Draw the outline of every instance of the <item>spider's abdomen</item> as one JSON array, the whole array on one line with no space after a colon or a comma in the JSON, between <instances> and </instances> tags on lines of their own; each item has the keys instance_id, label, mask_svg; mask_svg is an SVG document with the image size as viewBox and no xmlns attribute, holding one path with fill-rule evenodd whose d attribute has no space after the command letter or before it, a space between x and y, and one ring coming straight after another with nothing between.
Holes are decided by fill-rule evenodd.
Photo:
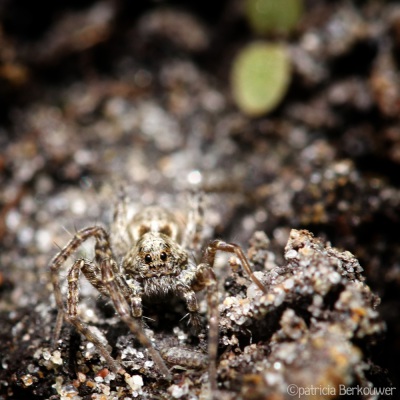
<instances>
[{"instance_id":1,"label":"spider's abdomen","mask_svg":"<svg viewBox=\"0 0 400 400\"><path fill-rule=\"evenodd\" d=\"M179 242L181 238L181 228L173 214L164 208L156 206L151 206L144 209L140 212L132 219L130 228L131 234L135 242L139 241L146 233L150 232L163 234L169 237L176 242Z\"/></svg>"}]
</instances>

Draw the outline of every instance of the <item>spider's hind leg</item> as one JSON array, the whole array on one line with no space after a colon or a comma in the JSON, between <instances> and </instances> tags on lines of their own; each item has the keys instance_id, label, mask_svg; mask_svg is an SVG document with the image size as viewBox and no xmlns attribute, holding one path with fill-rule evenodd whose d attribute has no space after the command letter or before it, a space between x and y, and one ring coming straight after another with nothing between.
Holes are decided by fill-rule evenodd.
<instances>
[{"instance_id":1,"label":"spider's hind leg","mask_svg":"<svg viewBox=\"0 0 400 400\"><path fill-rule=\"evenodd\" d=\"M118 197L114 205L113 219L111 226L111 238L113 245L116 254L121 255L126 254L130 247L132 243L132 238L130 234L129 227L132 217L132 210L130 209L131 201L126 191L125 186L121 185L118 191Z\"/></svg>"},{"instance_id":2,"label":"spider's hind leg","mask_svg":"<svg viewBox=\"0 0 400 400\"><path fill-rule=\"evenodd\" d=\"M182 238L182 247L186 249L195 253L199 253L204 242L205 236L206 236L205 231L205 194L200 191L194 191L188 194L189 200L189 209L187 214L187 218L186 225Z\"/></svg>"}]
</instances>

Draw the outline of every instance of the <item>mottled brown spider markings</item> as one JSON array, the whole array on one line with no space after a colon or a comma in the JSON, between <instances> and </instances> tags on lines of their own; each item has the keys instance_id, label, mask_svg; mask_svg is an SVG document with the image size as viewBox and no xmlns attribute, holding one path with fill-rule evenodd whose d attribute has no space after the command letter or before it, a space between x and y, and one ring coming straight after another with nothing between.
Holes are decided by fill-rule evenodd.
<instances>
[{"instance_id":1,"label":"mottled brown spider markings","mask_svg":"<svg viewBox=\"0 0 400 400\"><path fill-rule=\"evenodd\" d=\"M195 292L206 289L207 295L209 328L208 337L209 377L211 393L215 393L217 389L217 378L216 367L218 340L218 299L217 284L213 268L216 252L222 251L236 254L246 272L262 291L266 292L265 288L255 277L240 246L217 240L210 242L204 251L201 263L197 265L188 257L189 251L197 250L201 243L199 222L200 208L197 201L198 209L189 214L186 228L182 230L174 215L162 208L153 206L145 209L132 218L128 216L126 200L117 205L111 233L115 250L124 255L119 264L116 260L108 234L104 228L97 226L86 228L78 231L65 247L52 260L50 267L56 302L59 312L55 329L54 342L58 340L63 321L69 322L82 334L95 345L113 371L129 376L119 363L111 355L97 335L78 317L79 287L79 277L81 272L100 293L111 299L117 312L140 342L149 352L159 371L170 381L172 377L162 357L145 333L142 326L142 300L160 297L177 296L185 300L192 326L198 328L200 324L197 301ZM68 298L65 306L62 296L59 279L59 269L81 244L89 238L95 238L95 257L93 261L82 259L75 261L68 271Z\"/></svg>"}]
</instances>

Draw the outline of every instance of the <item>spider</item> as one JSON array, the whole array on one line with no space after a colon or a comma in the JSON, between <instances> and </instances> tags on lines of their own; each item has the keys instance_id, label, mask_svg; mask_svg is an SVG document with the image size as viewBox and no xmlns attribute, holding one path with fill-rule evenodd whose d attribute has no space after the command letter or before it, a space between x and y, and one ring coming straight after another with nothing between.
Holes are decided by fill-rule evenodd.
<instances>
[{"instance_id":1,"label":"spider","mask_svg":"<svg viewBox=\"0 0 400 400\"><path fill-rule=\"evenodd\" d=\"M201 263L197 265L189 256L191 249L199 248L200 224L201 219L199 201L193 212L189 213L185 230L174 214L161 207L153 206L145 208L133 217L129 216L126 199L117 205L111 235L102 226L93 226L79 230L67 244L53 259L50 264L51 276L58 313L53 342L57 343L64 320L73 325L77 331L94 344L112 370L126 377L130 376L117 360L113 358L100 337L78 316L79 290L79 279L81 272L93 286L103 295L111 299L118 314L143 346L148 350L157 368L166 379L172 380L172 376L159 352L153 345L143 329L142 316L142 300L149 300L171 296L176 296L185 300L190 323L195 329L200 327L199 309L195 293L206 288L207 296L209 329L208 336L209 378L211 393L215 393L217 389L216 363L218 346L218 298L217 283L213 268L216 252L220 251L234 253L253 282L266 294L266 289L253 273L241 248L237 245L218 240L211 241L203 252ZM68 295L65 307L60 285L59 270L63 265L86 240L95 238L95 256L93 261L77 259L68 270ZM119 263L116 259L115 250L124 254Z\"/></svg>"}]
</instances>

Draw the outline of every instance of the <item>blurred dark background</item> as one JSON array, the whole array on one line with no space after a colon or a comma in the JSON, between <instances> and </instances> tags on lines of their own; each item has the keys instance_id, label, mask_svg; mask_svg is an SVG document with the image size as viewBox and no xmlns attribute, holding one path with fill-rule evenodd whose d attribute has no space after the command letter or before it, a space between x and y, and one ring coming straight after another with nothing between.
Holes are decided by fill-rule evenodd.
<instances>
[{"instance_id":1,"label":"blurred dark background","mask_svg":"<svg viewBox=\"0 0 400 400\"><path fill-rule=\"evenodd\" d=\"M220 215L216 220L216 235L245 244L254 230L265 230L279 259L291 228L304 228L357 256L365 271L366 283L383 299L378 311L387 325L386 337L379 337L370 351L373 362L387 372L395 387L399 388L397 361L400 355L400 213L400 5L395 1L304 1L299 19L284 32L273 28L260 32L245 9L245 2L237 0L213 1L40 1L0 0L0 307L3 316L29 304L47 301L50 295L47 272L48 259L56 252L52 242L63 243L68 236L61 227L81 228L98 219L108 220L117 182L130 182L132 196L140 203L160 202L172 205L177 194L195 185L221 197L212 204ZM282 87L275 87L276 80L265 83L265 91L276 91L279 100L265 111L254 113L243 107L234 86L234 65L243 48L256 41L281 46L288 56L289 68Z\"/></svg>"}]
</instances>

